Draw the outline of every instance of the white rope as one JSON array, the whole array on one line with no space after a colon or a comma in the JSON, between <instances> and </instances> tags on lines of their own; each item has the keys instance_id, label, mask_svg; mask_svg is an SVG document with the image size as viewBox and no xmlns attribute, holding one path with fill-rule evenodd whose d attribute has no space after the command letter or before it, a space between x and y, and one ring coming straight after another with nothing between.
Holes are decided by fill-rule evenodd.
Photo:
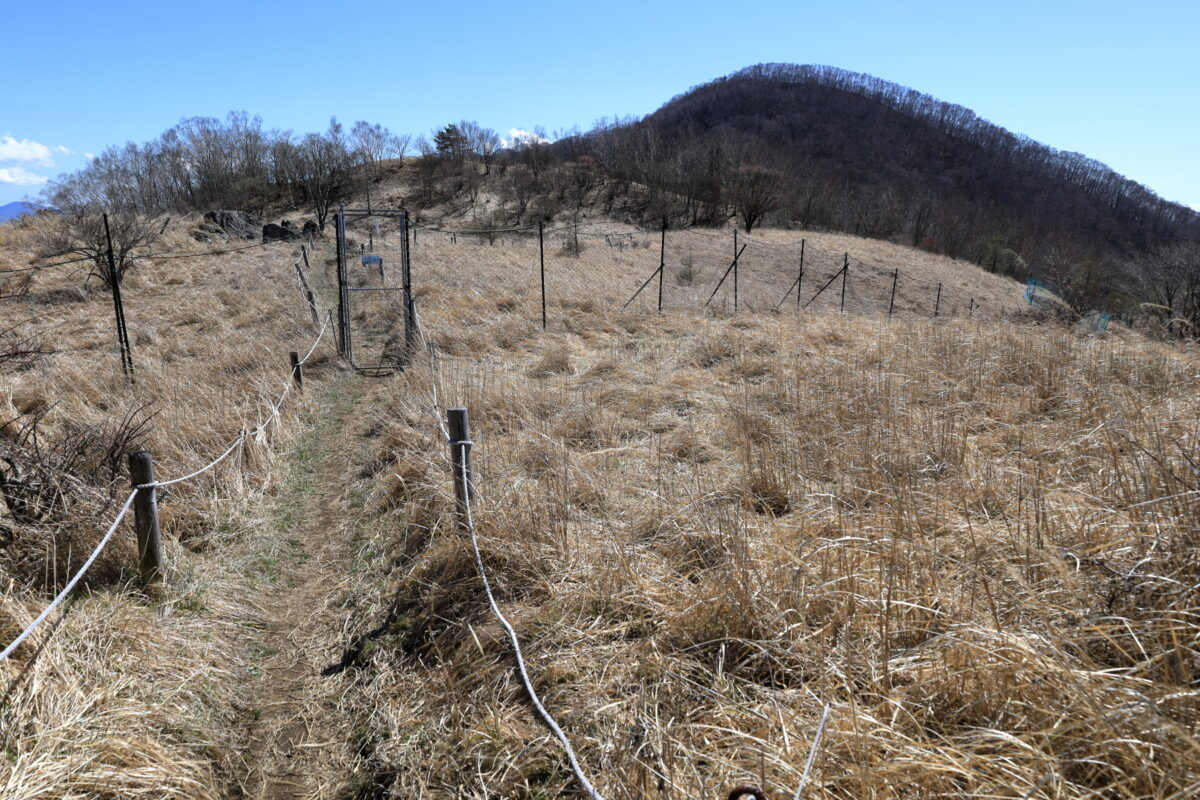
<instances>
[{"instance_id":1,"label":"white rope","mask_svg":"<svg viewBox=\"0 0 1200 800\"><path fill-rule=\"evenodd\" d=\"M529 678L516 632L500 610L495 600L483 563L474 526L471 499L471 489L466 469L466 460L464 456L460 464L465 490L466 522L472 545L476 566L492 611L507 633L513 649L522 681L529 697L542 719L559 740L567 756L577 780L592 800L605 800L594 787L583 772L569 739L542 704ZM450 442L469 449L473 443L469 441Z\"/></svg>"},{"instance_id":2,"label":"white rope","mask_svg":"<svg viewBox=\"0 0 1200 800\"><path fill-rule=\"evenodd\" d=\"M226 451L205 466L185 476L165 481L156 481L135 486L112 524L90 556L80 569L41 614L8 646L0 654L0 661L5 660L30 634L39 625L45 620L70 592L99 555L128 511L139 490L162 488L190 480L216 467L232 454L246 439L247 431L244 425L242 431ZM277 403L272 405L272 412L268 419L252 432L256 435L262 432L268 424L278 416L281 406L291 389L292 383L290 377ZM300 364L305 363L317 348L329 323L328 316L312 346Z\"/></svg>"},{"instance_id":3,"label":"white rope","mask_svg":"<svg viewBox=\"0 0 1200 800\"><path fill-rule=\"evenodd\" d=\"M293 380L289 377L285 383L284 390L277 402L271 405L271 413L266 420L253 430L248 432L244 426L242 431L227 450L207 465L187 475L167 481L158 481L140 485L136 488L161 488L190 480L210 470L228 458L247 437L248 433L257 436L278 416L282 405L292 388ZM328 317L312 346L300 364L304 364L316 349L322 339L329 322Z\"/></svg>"},{"instance_id":4,"label":"white rope","mask_svg":"<svg viewBox=\"0 0 1200 800\"><path fill-rule=\"evenodd\" d=\"M331 318L331 314L327 316L327 317L319 332L317 337L307 354L298 363L298 365L303 365L313 354L320 342L323 336Z\"/></svg>"},{"instance_id":5,"label":"white rope","mask_svg":"<svg viewBox=\"0 0 1200 800\"><path fill-rule=\"evenodd\" d=\"M809 752L804 770L796 790L793 800L801 800L801 793L807 782L811 767L812 767L827 720L830 709L830 705L826 704L814 738L814 740Z\"/></svg>"},{"instance_id":6,"label":"white rope","mask_svg":"<svg viewBox=\"0 0 1200 800\"><path fill-rule=\"evenodd\" d=\"M157 481L145 484L141 484L136 487L137 489L148 488L159 488L169 486L189 480L206 472L218 465L234 452L234 451L244 440L246 436L245 428L243 430L228 449L221 455L207 465L187 475L167 481Z\"/></svg>"},{"instance_id":7,"label":"white rope","mask_svg":"<svg viewBox=\"0 0 1200 800\"><path fill-rule=\"evenodd\" d=\"M64 588L45 609L13 642L0 653L0 661L5 660L31 633L37 626L41 624L68 595L95 560L106 545L131 506L139 490L135 488L131 492L114 521L95 549L86 561Z\"/></svg>"}]
</instances>

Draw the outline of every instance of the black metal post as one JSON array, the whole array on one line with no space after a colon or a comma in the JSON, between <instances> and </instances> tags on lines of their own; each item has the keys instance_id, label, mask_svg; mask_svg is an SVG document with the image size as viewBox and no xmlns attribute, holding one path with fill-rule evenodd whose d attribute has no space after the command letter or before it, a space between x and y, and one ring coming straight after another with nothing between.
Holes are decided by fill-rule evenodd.
<instances>
[{"instance_id":1,"label":"black metal post","mask_svg":"<svg viewBox=\"0 0 1200 800\"><path fill-rule=\"evenodd\" d=\"M133 369L130 344L127 331L120 288L120 276L117 270L108 217L106 212L103 216L107 246L107 258L109 269L109 277L114 305L115 319L122 369L127 379L132 377Z\"/></svg>"},{"instance_id":2,"label":"black metal post","mask_svg":"<svg viewBox=\"0 0 1200 800\"><path fill-rule=\"evenodd\" d=\"M661 237L659 274L657 310L661 314L663 303L663 284L665 269L665 242L667 227L667 218L664 216L662 224L662 232Z\"/></svg>"},{"instance_id":3,"label":"black metal post","mask_svg":"<svg viewBox=\"0 0 1200 800\"><path fill-rule=\"evenodd\" d=\"M735 226L733 233L734 254L733 269L733 302L735 314L738 309L738 257L739 253L738 246L738 232Z\"/></svg>"},{"instance_id":4,"label":"black metal post","mask_svg":"<svg viewBox=\"0 0 1200 800\"><path fill-rule=\"evenodd\" d=\"M337 242L336 251L338 286L339 291L338 320L338 346L339 354L348 359L352 360L351 344L349 326L349 295L347 289L347 273L345 247L346 241L344 207L335 216L335 224Z\"/></svg>"},{"instance_id":5,"label":"black metal post","mask_svg":"<svg viewBox=\"0 0 1200 800\"><path fill-rule=\"evenodd\" d=\"M539 220L539 250L540 272L542 326L545 331L547 327L546 292L545 281L544 244L544 223Z\"/></svg>"},{"instance_id":6,"label":"black metal post","mask_svg":"<svg viewBox=\"0 0 1200 800\"><path fill-rule=\"evenodd\" d=\"M844 264L842 272L841 302L840 311L844 314L844 309L847 279L848 275L848 253L844 253Z\"/></svg>"},{"instance_id":7,"label":"black metal post","mask_svg":"<svg viewBox=\"0 0 1200 800\"><path fill-rule=\"evenodd\" d=\"M796 291L796 301L797 311L801 311L801 298L802 280L804 272L805 244L805 239L802 238L801 247L799 272L797 280Z\"/></svg>"},{"instance_id":8,"label":"black metal post","mask_svg":"<svg viewBox=\"0 0 1200 800\"><path fill-rule=\"evenodd\" d=\"M888 315L889 319L892 317L894 308L894 302L896 293L898 278L898 267L894 272L893 283L889 305L889 310Z\"/></svg>"},{"instance_id":9,"label":"black metal post","mask_svg":"<svg viewBox=\"0 0 1200 800\"><path fill-rule=\"evenodd\" d=\"M736 276L736 267L740 255L745 249L747 245L743 244L740 250L735 252L734 259L715 287L709 298L706 300L705 307L709 305L722 285L724 281L732 271Z\"/></svg>"},{"instance_id":10,"label":"black metal post","mask_svg":"<svg viewBox=\"0 0 1200 800\"><path fill-rule=\"evenodd\" d=\"M415 306L412 289L410 248L408 244L409 220L409 212L405 211L402 217L403 235L404 246L402 250L402 280L404 300L406 357L411 359L417 346L418 334ZM414 240L416 235L414 230L413 236Z\"/></svg>"}]
</instances>

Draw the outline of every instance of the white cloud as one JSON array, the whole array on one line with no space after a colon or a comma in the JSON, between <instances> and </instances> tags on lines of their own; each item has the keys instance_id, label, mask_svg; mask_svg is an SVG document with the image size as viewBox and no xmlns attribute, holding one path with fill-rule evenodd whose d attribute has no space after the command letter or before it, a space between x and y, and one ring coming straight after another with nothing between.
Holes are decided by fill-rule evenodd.
<instances>
[{"instance_id":1,"label":"white cloud","mask_svg":"<svg viewBox=\"0 0 1200 800\"><path fill-rule=\"evenodd\" d=\"M47 177L33 173L21 167L11 167L9 168L0 168L0 184L5 184L24 185L31 186L44 184L48 181Z\"/></svg>"},{"instance_id":2,"label":"white cloud","mask_svg":"<svg viewBox=\"0 0 1200 800\"><path fill-rule=\"evenodd\" d=\"M86 152L85 151L84 156L86 160L91 161L95 159L95 155L90 152Z\"/></svg>"},{"instance_id":3,"label":"white cloud","mask_svg":"<svg viewBox=\"0 0 1200 800\"><path fill-rule=\"evenodd\" d=\"M30 162L39 166L48 167L55 167L54 154L71 155L73 151L60 144L52 147L29 139L17 139L10 135L5 135L0 138L0 161Z\"/></svg>"},{"instance_id":4,"label":"white cloud","mask_svg":"<svg viewBox=\"0 0 1200 800\"><path fill-rule=\"evenodd\" d=\"M532 144L542 144L549 143L550 139L533 132L516 128L512 128L509 132L509 137L501 139L501 147L506 148L517 148Z\"/></svg>"}]
</instances>

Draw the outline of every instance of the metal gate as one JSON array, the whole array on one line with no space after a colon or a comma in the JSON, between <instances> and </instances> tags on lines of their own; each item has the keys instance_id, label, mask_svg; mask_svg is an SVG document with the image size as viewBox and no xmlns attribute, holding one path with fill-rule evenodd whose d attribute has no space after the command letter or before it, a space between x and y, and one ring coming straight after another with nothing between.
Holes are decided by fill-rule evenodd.
<instances>
[{"instance_id":1,"label":"metal gate","mask_svg":"<svg viewBox=\"0 0 1200 800\"><path fill-rule=\"evenodd\" d=\"M380 375L402 370L409 360L418 340L411 280L408 212L403 209L348 209L343 206L335 216L337 240L337 271L339 291L338 318L338 351L358 371Z\"/></svg>"}]
</instances>

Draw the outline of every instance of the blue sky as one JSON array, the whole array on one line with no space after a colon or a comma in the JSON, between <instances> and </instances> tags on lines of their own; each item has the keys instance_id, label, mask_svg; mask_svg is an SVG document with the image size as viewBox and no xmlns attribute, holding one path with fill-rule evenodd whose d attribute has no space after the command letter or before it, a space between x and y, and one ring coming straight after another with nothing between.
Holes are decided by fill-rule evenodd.
<instances>
[{"instance_id":1,"label":"blue sky","mask_svg":"<svg viewBox=\"0 0 1200 800\"><path fill-rule=\"evenodd\" d=\"M266 126L301 131L323 129L332 114L347 124L362 118L414 135L465 117L498 130L587 128L600 117L646 114L690 87L756 62L824 63L876 75L962 105L1009 129L1098 159L1172 200L1200 207L1200 0L952 2L948 0L809 2L700 2L506 3L286 2L57 2L46 5L10 0L0 7L0 60L6 80L0 86L0 204L39 192L38 181L84 164L85 154L130 140L145 141L186 116L223 116L232 109L261 115Z\"/></svg>"}]
</instances>

